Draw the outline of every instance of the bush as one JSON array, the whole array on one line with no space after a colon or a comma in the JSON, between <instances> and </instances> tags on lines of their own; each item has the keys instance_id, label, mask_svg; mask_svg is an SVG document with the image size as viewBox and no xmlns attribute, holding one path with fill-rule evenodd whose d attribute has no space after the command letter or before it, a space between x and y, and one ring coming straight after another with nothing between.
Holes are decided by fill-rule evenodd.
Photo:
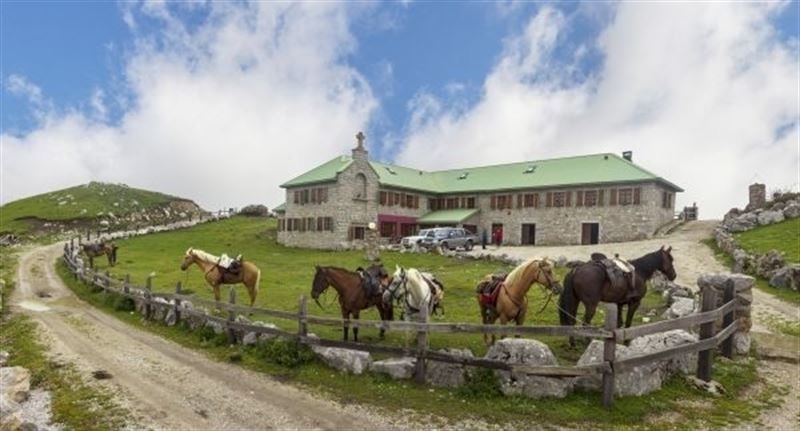
<instances>
[{"instance_id":1,"label":"bush","mask_svg":"<svg viewBox=\"0 0 800 431\"><path fill-rule=\"evenodd\" d=\"M457 389L459 395L463 397L480 398L490 398L496 396L501 395L500 385L496 376L493 370L485 368L477 368L467 375L465 384Z\"/></svg>"},{"instance_id":2,"label":"bush","mask_svg":"<svg viewBox=\"0 0 800 431\"><path fill-rule=\"evenodd\" d=\"M239 211L239 215L254 217L269 217L269 211L267 207L263 205L258 204L256 205L250 205L246 206Z\"/></svg>"},{"instance_id":3,"label":"bush","mask_svg":"<svg viewBox=\"0 0 800 431\"><path fill-rule=\"evenodd\" d=\"M314 358L314 352L307 346L303 345L291 340L276 339L264 343L260 343L254 348L257 356L275 363L292 368L311 362Z\"/></svg>"}]
</instances>

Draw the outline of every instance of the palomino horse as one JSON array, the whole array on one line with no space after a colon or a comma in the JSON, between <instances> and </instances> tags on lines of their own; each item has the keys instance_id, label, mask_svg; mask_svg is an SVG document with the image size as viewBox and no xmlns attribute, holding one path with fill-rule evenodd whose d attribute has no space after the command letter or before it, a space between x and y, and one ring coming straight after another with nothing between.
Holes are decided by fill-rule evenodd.
<instances>
[{"instance_id":1,"label":"palomino horse","mask_svg":"<svg viewBox=\"0 0 800 431\"><path fill-rule=\"evenodd\" d=\"M381 320L390 322L393 318L393 311L391 304L385 305L381 300L381 291L388 282L388 276L382 265L373 265L361 273L335 267L316 266L315 275L312 284L311 296L320 306L319 297L329 286L333 287L337 292L343 320L352 318L356 320L360 319L360 311L375 306L378 310ZM343 332L344 340L347 341L349 328L344 324ZM352 329L354 341L358 341L358 327ZM385 329L380 329L380 339L384 338ZM367 289L374 288L374 293L370 294ZM366 280L367 286L363 285Z\"/></svg>"},{"instance_id":2,"label":"palomino horse","mask_svg":"<svg viewBox=\"0 0 800 431\"><path fill-rule=\"evenodd\" d=\"M106 255L108 260L109 266L114 266L117 260L117 253L118 247L112 242L104 242L92 243L84 243L80 245L82 251L90 260L91 263L95 257Z\"/></svg>"},{"instance_id":3,"label":"palomino horse","mask_svg":"<svg viewBox=\"0 0 800 431\"><path fill-rule=\"evenodd\" d=\"M388 287L383 294L383 303L388 304L403 302L404 306L403 317L407 320L413 320L425 322L435 309L442 307L441 303L444 295L444 288L429 274L423 273L413 268L406 269L396 266L396 270Z\"/></svg>"},{"instance_id":4,"label":"palomino horse","mask_svg":"<svg viewBox=\"0 0 800 431\"><path fill-rule=\"evenodd\" d=\"M477 297L483 324L494 324L499 317L501 325L513 320L518 326L524 323L528 306L527 293L534 283L538 283L542 286L549 289L554 293L558 293L560 288L554 277L553 270L555 265L552 260L545 258L541 259L533 258L519 265L496 287L497 291L491 294L494 304L488 303L484 298L484 288L493 280L493 275L486 276L476 287ZM491 334L491 343L488 334L484 334L484 340L486 344L493 344L496 339L495 335Z\"/></svg>"},{"instance_id":5,"label":"palomino horse","mask_svg":"<svg viewBox=\"0 0 800 431\"><path fill-rule=\"evenodd\" d=\"M671 249L663 246L658 250L629 262L634 268L632 287L629 282L621 283L614 283L609 279L606 269L598 256L591 261L580 265L575 268L566 275L564 281L564 289L559 300L559 314L561 324L570 326L576 323L576 316L579 304L584 303L585 311L583 322L585 326L590 324L599 302L614 303L618 305L618 327L622 327L622 306L628 305L625 327L631 327L633 317L647 291L646 282L652 277L656 270L660 271L673 281L676 277ZM574 340L570 337L570 344L574 344Z\"/></svg>"},{"instance_id":6,"label":"palomino horse","mask_svg":"<svg viewBox=\"0 0 800 431\"><path fill-rule=\"evenodd\" d=\"M250 307L254 305L258 291L261 274L260 268L248 261L244 261L237 273L230 272L219 266L219 257L210 254L199 249L189 248L186 252L181 266L181 270L185 271L194 263L203 271L206 282L212 287L216 301L220 301L220 291L219 286L222 284L234 284L241 283L246 286L250 300Z\"/></svg>"}]
</instances>

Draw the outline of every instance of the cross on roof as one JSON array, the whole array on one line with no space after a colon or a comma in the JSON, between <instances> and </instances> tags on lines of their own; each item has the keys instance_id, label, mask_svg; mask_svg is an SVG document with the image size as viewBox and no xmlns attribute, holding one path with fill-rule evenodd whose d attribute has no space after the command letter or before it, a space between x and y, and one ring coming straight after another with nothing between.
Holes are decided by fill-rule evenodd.
<instances>
[{"instance_id":1,"label":"cross on roof","mask_svg":"<svg viewBox=\"0 0 800 431\"><path fill-rule=\"evenodd\" d=\"M358 144L357 145L357 149L363 150L364 148L364 142L366 138L362 131L361 132L360 130L356 136Z\"/></svg>"}]
</instances>

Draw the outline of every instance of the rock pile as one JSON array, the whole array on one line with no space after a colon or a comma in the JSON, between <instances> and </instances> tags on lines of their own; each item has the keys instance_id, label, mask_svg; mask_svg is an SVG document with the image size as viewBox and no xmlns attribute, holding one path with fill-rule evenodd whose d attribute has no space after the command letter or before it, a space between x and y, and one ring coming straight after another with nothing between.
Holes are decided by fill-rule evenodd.
<instances>
[{"instance_id":1,"label":"rock pile","mask_svg":"<svg viewBox=\"0 0 800 431\"><path fill-rule=\"evenodd\" d=\"M51 410L50 396L48 392L39 389L31 390L31 375L28 369L18 366L6 366L10 355L4 351L0 351L0 430L39 430L43 431L54 430L60 430L60 426L50 424Z\"/></svg>"}]
</instances>

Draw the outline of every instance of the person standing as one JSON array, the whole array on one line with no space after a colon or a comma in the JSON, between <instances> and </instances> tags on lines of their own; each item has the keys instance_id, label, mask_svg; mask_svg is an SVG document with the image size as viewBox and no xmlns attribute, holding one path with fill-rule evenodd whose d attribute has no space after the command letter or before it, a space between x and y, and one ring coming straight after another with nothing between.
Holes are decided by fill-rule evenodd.
<instances>
[{"instance_id":1,"label":"person standing","mask_svg":"<svg viewBox=\"0 0 800 431\"><path fill-rule=\"evenodd\" d=\"M486 248L487 240L488 234L487 236L487 231L484 227L482 230L481 239L481 245L483 250L487 249Z\"/></svg>"}]
</instances>

